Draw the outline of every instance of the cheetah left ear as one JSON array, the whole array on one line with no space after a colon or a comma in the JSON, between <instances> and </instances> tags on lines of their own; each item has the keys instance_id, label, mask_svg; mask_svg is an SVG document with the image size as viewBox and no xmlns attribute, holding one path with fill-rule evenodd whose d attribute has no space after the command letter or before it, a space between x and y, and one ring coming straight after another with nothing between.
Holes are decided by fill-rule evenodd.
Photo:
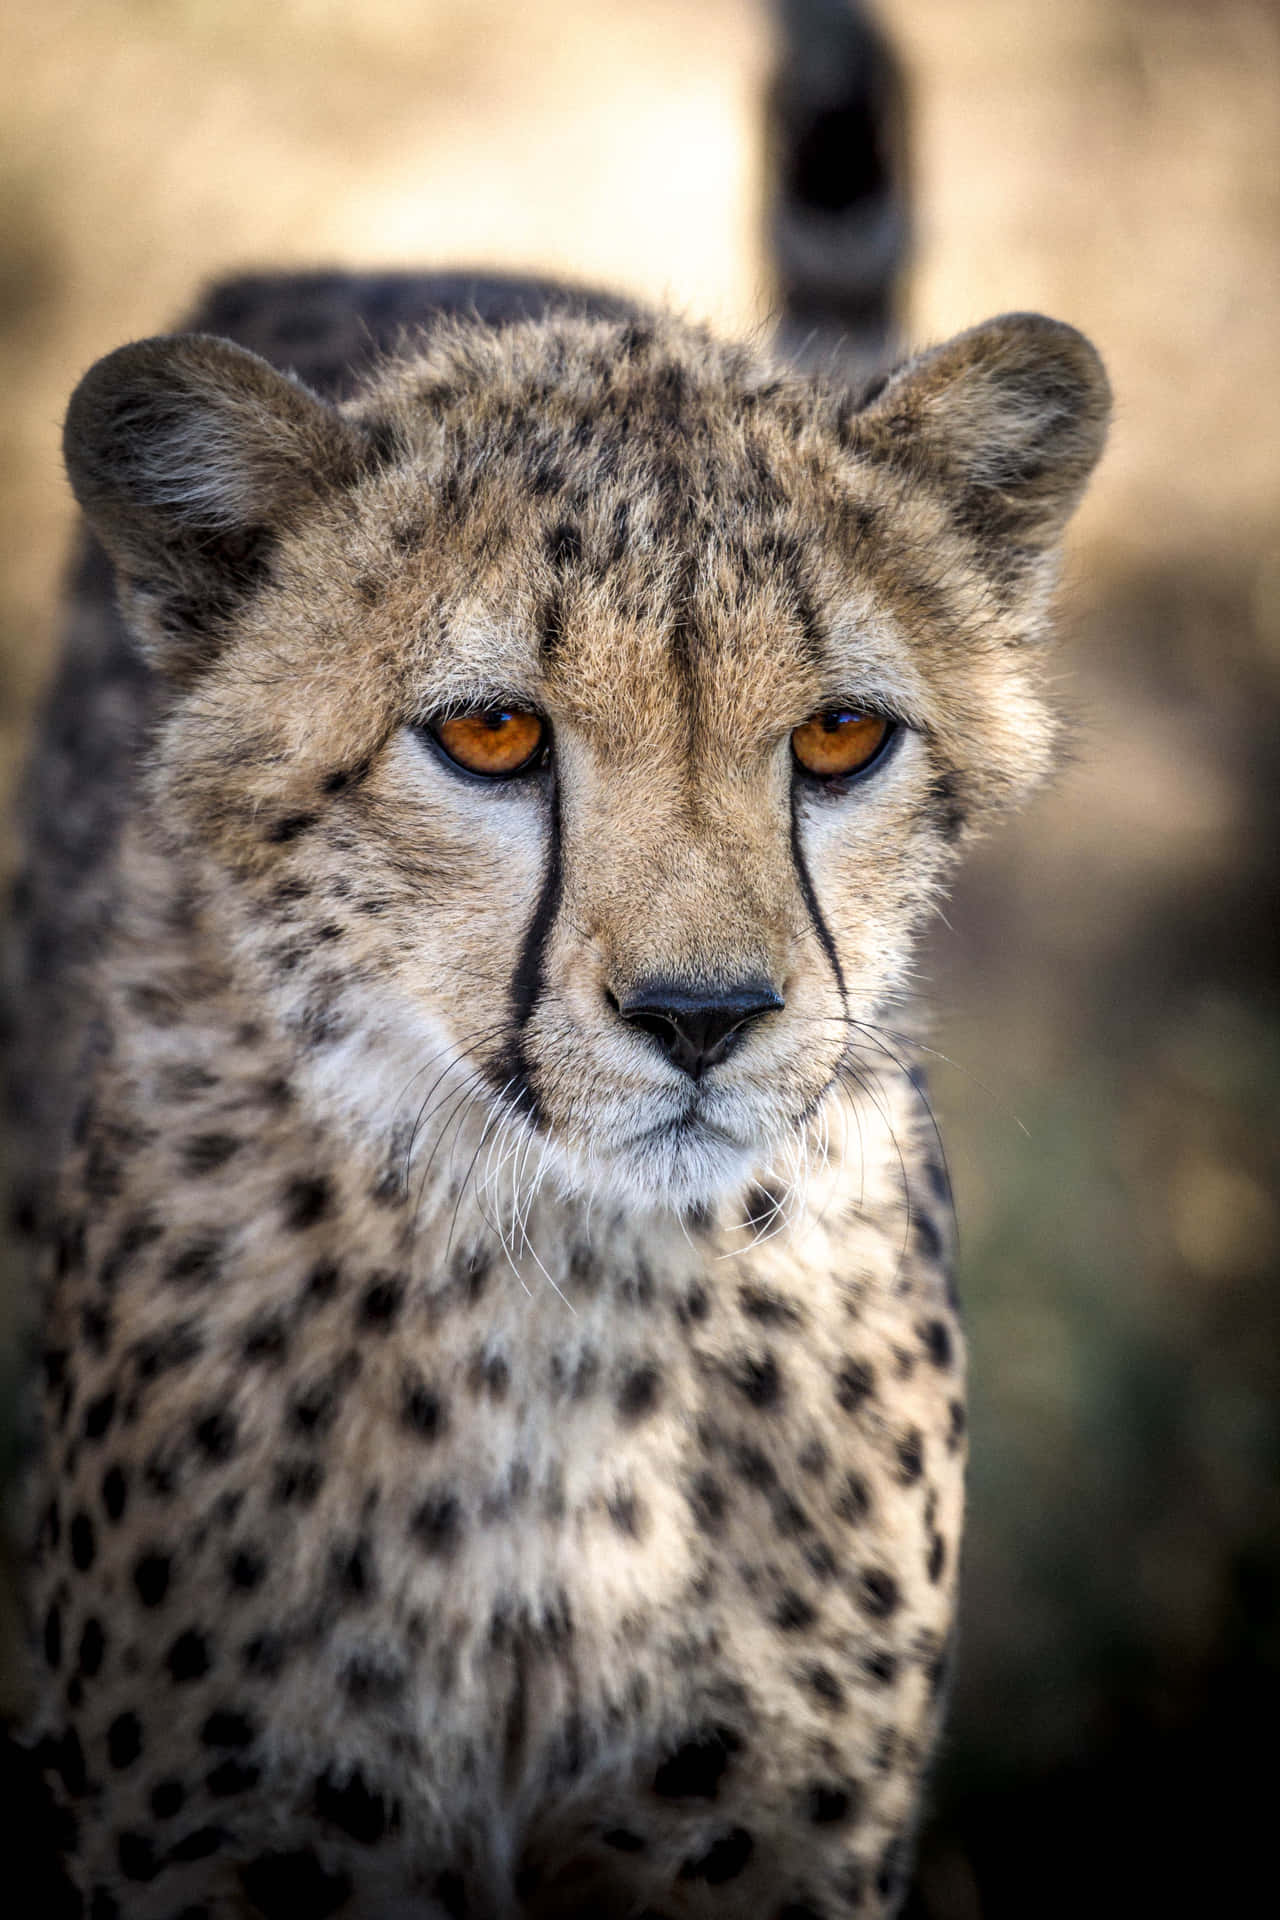
<instances>
[{"instance_id":1,"label":"cheetah left ear","mask_svg":"<svg viewBox=\"0 0 1280 1920\"><path fill-rule=\"evenodd\" d=\"M855 446L907 474L934 475L954 500L965 527L985 544L1044 550L1058 541L1102 452L1110 413L1110 388L1100 358L1088 340L1074 328L1036 314L1009 314L987 321L916 357L893 373L853 422Z\"/></svg>"},{"instance_id":2,"label":"cheetah left ear","mask_svg":"<svg viewBox=\"0 0 1280 1920\"><path fill-rule=\"evenodd\" d=\"M274 538L331 488L354 480L372 460L372 449L358 428L296 381L241 347L211 336L181 335L136 342L110 354L90 368L71 397L64 432L64 457L74 493L118 569L126 616L136 639L153 664L178 682L189 680L215 656L229 617L262 576Z\"/></svg>"}]
</instances>

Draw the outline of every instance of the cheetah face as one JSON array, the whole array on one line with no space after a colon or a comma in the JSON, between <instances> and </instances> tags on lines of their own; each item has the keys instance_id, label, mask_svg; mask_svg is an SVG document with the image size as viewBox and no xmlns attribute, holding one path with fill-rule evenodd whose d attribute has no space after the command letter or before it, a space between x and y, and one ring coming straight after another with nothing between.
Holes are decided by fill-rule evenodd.
<instances>
[{"instance_id":1,"label":"cheetah face","mask_svg":"<svg viewBox=\"0 0 1280 1920\"><path fill-rule=\"evenodd\" d=\"M119 568L127 620L168 687L146 792L154 829L184 849L206 913L298 1044L327 1100L390 1139L437 1150L451 1129L471 1157L529 1155L562 1186L688 1208L761 1176L833 1103L874 1098L886 1013L906 985L913 937L963 839L1041 776L1050 744L1033 658L1056 541L1101 447L1107 390L1093 351L1068 327L1015 315L910 362L864 407L670 323L553 322L446 332L337 411L236 347L198 338L141 343L100 362L77 390L67 427L68 464L79 496Z\"/></svg>"}]
</instances>

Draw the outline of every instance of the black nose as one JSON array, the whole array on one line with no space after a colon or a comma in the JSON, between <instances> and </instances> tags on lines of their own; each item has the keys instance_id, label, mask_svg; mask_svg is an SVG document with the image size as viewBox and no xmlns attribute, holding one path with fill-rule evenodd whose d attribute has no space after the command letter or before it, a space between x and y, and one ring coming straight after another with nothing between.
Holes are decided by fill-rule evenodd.
<instances>
[{"instance_id":1,"label":"black nose","mask_svg":"<svg viewBox=\"0 0 1280 1920\"><path fill-rule=\"evenodd\" d=\"M651 981L636 988L626 999L615 1003L622 1019L655 1037L673 1064L695 1080L726 1056L747 1027L763 1015L783 1008L783 999L772 987L751 981L723 990L706 989L673 981Z\"/></svg>"}]
</instances>

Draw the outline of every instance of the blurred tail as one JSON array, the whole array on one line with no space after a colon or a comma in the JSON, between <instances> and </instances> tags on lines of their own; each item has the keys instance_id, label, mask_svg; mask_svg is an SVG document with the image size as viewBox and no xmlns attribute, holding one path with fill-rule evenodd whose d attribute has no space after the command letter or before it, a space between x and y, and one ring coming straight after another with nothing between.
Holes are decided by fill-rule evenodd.
<instances>
[{"instance_id":1,"label":"blurred tail","mask_svg":"<svg viewBox=\"0 0 1280 1920\"><path fill-rule=\"evenodd\" d=\"M778 343L791 359L857 379L872 375L893 359L910 238L906 89L899 61L859 0L773 0L778 30L778 49L767 101L768 141L767 206L768 240L779 295Z\"/></svg>"}]
</instances>

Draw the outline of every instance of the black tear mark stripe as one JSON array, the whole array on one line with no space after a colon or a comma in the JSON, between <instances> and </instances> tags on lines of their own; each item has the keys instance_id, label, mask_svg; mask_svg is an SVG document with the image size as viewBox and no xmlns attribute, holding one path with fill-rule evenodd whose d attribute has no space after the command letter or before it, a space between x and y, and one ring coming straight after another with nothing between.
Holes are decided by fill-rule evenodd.
<instances>
[{"instance_id":1,"label":"black tear mark stripe","mask_svg":"<svg viewBox=\"0 0 1280 1920\"><path fill-rule=\"evenodd\" d=\"M844 1013L848 1014L848 996L842 968L832 935L822 914L804 856L801 844L798 794L793 783L791 798L791 846L793 861L802 895L816 934L833 972L840 994Z\"/></svg>"},{"instance_id":2,"label":"black tear mark stripe","mask_svg":"<svg viewBox=\"0 0 1280 1920\"><path fill-rule=\"evenodd\" d=\"M515 1042L514 1055L515 1099L520 1110L535 1120L539 1105L523 1044L523 1034L544 987L544 961L547 942L561 901L563 884L559 785L553 781L550 798L550 828L548 858L540 892L512 977L511 996Z\"/></svg>"}]
</instances>

